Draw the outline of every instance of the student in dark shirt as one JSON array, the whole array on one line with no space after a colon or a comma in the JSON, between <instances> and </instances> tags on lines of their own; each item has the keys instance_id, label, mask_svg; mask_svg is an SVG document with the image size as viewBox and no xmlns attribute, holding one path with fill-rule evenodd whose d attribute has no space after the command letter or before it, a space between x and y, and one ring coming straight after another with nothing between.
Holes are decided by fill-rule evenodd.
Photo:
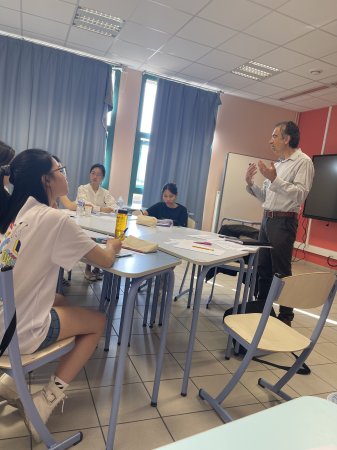
<instances>
[{"instance_id":1,"label":"student in dark shirt","mask_svg":"<svg viewBox=\"0 0 337 450\"><path fill-rule=\"evenodd\" d=\"M157 203L149 208L143 212L145 216L146 215L155 217L160 220L163 219L169 219L173 220L173 225L178 226L187 227L188 214L186 209L187 208L176 202L177 195L178 193L176 184L172 183L166 183L162 189L162 196L163 202Z\"/></svg>"}]
</instances>

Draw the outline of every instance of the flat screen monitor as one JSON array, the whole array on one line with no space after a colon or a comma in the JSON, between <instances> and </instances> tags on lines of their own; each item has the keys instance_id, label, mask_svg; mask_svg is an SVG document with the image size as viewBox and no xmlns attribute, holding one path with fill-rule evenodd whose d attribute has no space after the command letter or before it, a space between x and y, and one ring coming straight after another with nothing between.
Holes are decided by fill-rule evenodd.
<instances>
[{"instance_id":1,"label":"flat screen monitor","mask_svg":"<svg viewBox=\"0 0 337 450\"><path fill-rule=\"evenodd\" d=\"M303 214L304 217L328 221L337 221L337 154L332 154L328 155L317 155L313 156L313 161L315 173L312 187L305 202Z\"/></svg>"}]
</instances>

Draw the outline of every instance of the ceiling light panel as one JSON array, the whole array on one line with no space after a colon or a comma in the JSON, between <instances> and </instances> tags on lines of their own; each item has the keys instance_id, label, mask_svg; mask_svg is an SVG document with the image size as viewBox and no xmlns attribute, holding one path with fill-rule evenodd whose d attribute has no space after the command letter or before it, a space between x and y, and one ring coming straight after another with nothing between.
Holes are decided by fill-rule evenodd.
<instances>
[{"instance_id":1,"label":"ceiling light panel","mask_svg":"<svg viewBox=\"0 0 337 450\"><path fill-rule=\"evenodd\" d=\"M256 80L263 80L268 78L276 74L281 72L281 70L264 64L253 61L248 61L250 62L246 63L231 71L233 74L242 76L243 77L250 78Z\"/></svg>"},{"instance_id":2,"label":"ceiling light panel","mask_svg":"<svg viewBox=\"0 0 337 450\"><path fill-rule=\"evenodd\" d=\"M76 27L110 37L116 37L121 30L125 22L123 19L101 12L94 10L88 8L78 7L74 18L73 25Z\"/></svg>"}]
</instances>

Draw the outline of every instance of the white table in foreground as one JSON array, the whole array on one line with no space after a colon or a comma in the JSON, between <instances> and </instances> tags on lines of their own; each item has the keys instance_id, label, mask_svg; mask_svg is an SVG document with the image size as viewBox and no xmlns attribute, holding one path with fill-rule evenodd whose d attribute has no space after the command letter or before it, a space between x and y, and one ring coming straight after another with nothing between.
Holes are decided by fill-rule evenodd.
<instances>
[{"instance_id":1,"label":"white table in foreground","mask_svg":"<svg viewBox=\"0 0 337 450\"><path fill-rule=\"evenodd\" d=\"M301 397L235 421L162 447L159 450L191 450L202 449L221 450L225 449L232 450L315 450L326 448L337 448L337 405L326 400L316 397Z\"/></svg>"}]
</instances>

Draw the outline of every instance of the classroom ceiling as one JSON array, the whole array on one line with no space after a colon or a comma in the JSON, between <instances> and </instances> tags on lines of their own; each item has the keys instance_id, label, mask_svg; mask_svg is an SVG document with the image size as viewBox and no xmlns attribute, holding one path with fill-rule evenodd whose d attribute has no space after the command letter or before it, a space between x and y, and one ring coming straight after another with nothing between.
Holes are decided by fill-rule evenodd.
<instances>
[{"instance_id":1,"label":"classroom ceiling","mask_svg":"<svg viewBox=\"0 0 337 450\"><path fill-rule=\"evenodd\" d=\"M0 31L42 41L109 60L140 71L145 71L196 83L203 86L218 89L230 94L297 111L305 111L337 104L337 0L122 0L0 0ZM123 18L125 24L118 36L113 38L77 28L72 25L78 5ZM252 60L280 69L280 72L262 81L257 81L234 74L230 71Z\"/></svg>"}]
</instances>

